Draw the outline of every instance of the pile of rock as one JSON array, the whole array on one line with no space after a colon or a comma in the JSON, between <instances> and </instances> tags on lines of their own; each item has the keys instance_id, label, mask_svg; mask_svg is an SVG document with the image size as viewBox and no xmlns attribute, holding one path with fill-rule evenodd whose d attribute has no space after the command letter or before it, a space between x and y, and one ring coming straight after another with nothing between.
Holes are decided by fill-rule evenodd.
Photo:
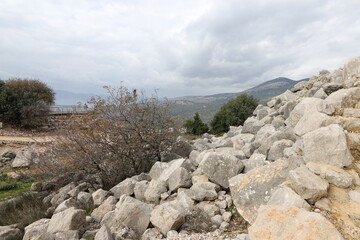
<instances>
[{"instance_id":1,"label":"pile of rock","mask_svg":"<svg viewBox=\"0 0 360 240\"><path fill-rule=\"evenodd\" d=\"M182 156L169 162L156 162L149 173L145 173L126 179L108 191L93 188L87 183L76 185L71 183L43 200L50 202L54 213L51 219L42 219L26 227L24 239L85 239L92 234L96 240L105 239L198 239L231 239L221 235L221 231L226 231L233 216L233 207L251 226L246 234L235 235L233 239L277 239L360 239L360 91L360 58L352 60L342 68L333 72L321 71L319 76L313 77L308 82L301 82L292 89L274 98L265 106L259 105L252 116L245 121L244 126L231 127L229 132L220 137L207 134L187 146L181 138L182 154L166 153L167 159ZM199 228L219 229L213 233L200 235L189 232L195 218ZM337 216L342 224L339 228L333 215ZM84 209L92 209L88 217Z\"/></svg>"}]
</instances>

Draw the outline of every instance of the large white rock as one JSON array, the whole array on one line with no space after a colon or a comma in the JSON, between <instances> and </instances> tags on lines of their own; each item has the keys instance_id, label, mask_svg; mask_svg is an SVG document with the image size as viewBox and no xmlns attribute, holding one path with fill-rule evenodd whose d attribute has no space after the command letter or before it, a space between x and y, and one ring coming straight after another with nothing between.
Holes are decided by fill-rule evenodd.
<instances>
[{"instance_id":1,"label":"large white rock","mask_svg":"<svg viewBox=\"0 0 360 240\"><path fill-rule=\"evenodd\" d=\"M266 203L269 199L273 191L281 184L285 181L288 175L289 170L288 166L288 162L284 160L279 160L265 166L254 169L249 172L245 174L240 174L234 177L229 180L230 184L231 195L235 206L244 219L251 224L255 221L257 215L257 211L260 206Z\"/></svg>"},{"instance_id":2,"label":"large white rock","mask_svg":"<svg viewBox=\"0 0 360 240\"><path fill-rule=\"evenodd\" d=\"M343 89L339 90L331 94L325 99L326 103L334 107L338 110L344 108L352 108L357 104L360 102L360 88L358 87L353 87L355 88Z\"/></svg>"},{"instance_id":3,"label":"large white rock","mask_svg":"<svg viewBox=\"0 0 360 240\"><path fill-rule=\"evenodd\" d=\"M260 128L264 126L264 124L263 122L258 120L254 117L250 117L245 121L241 132L242 134L246 133L255 134L260 130Z\"/></svg>"},{"instance_id":4,"label":"large white rock","mask_svg":"<svg viewBox=\"0 0 360 240\"><path fill-rule=\"evenodd\" d=\"M114 196L109 196L101 205L93 210L91 214L91 217L97 221L100 222L107 213L115 209L116 199Z\"/></svg>"},{"instance_id":5,"label":"large white rock","mask_svg":"<svg viewBox=\"0 0 360 240\"><path fill-rule=\"evenodd\" d=\"M316 162L333 165L341 167L345 166L349 166L352 162L353 158L348 147L347 142L346 135L344 131L340 126L336 124L332 124L332 125L325 127L320 128L314 131L308 133L302 136L304 161L307 162Z\"/></svg>"},{"instance_id":6,"label":"large white rock","mask_svg":"<svg viewBox=\"0 0 360 240\"><path fill-rule=\"evenodd\" d=\"M162 234L166 235L170 230L178 230L185 221L185 214L171 202L167 202L162 204L155 207L151 214L150 220L152 224L160 230Z\"/></svg>"},{"instance_id":7,"label":"large white rock","mask_svg":"<svg viewBox=\"0 0 360 240\"><path fill-rule=\"evenodd\" d=\"M325 126L329 125L335 121L327 115L326 114L315 111L305 112L304 114L298 122L294 128L294 132L296 135L301 136L307 133L317 129L321 127L325 127Z\"/></svg>"},{"instance_id":8,"label":"large white rock","mask_svg":"<svg viewBox=\"0 0 360 240\"><path fill-rule=\"evenodd\" d=\"M142 202L136 199L126 195L122 195L118 203L116 204L116 208L110 217L104 216L104 217L101 223L102 225L106 225L112 232L116 232L120 230L125 227L133 229L137 234L142 235L147 228L150 222L150 215L153 209L152 209L151 205Z\"/></svg>"},{"instance_id":9,"label":"large white rock","mask_svg":"<svg viewBox=\"0 0 360 240\"><path fill-rule=\"evenodd\" d=\"M77 207L78 205L75 199L73 198L69 198L71 199L68 199L59 204L55 210L54 213L55 214L65 210L71 207Z\"/></svg>"},{"instance_id":10,"label":"large white rock","mask_svg":"<svg viewBox=\"0 0 360 240\"><path fill-rule=\"evenodd\" d=\"M155 180L167 182L170 176L177 168L182 167L183 164L185 160L186 159L180 158L167 163L157 162L154 164L149 173L150 175L152 180Z\"/></svg>"},{"instance_id":11,"label":"large white rock","mask_svg":"<svg viewBox=\"0 0 360 240\"><path fill-rule=\"evenodd\" d=\"M283 139L275 142L274 143L269 150L269 151L267 159L270 160L274 161L280 159L284 156L284 149L287 148L291 147L294 143L291 140Z\"/></svg>"},{"instance_id":12,"label":"large white rock","mask_svg":"<svg viewBox=\"0 0 360 240\"><path fill-rule=\"evenodd\" d=\"M177 190L178 188L183 187L187 188L191 186L191 175L189 172L189 171L182 167L180 167L174 171L170 176L168 180L168 182L169 190L172 191L172 192Z\"/></svg>"},{"instance_id":13,"label":"large white rock","mask_svg":"<svg viewBox=\"0 0 360 240\"><path fill-rule=\"evenodd\" d=\"M309 211L311 208L309 204L302 198L296 193L291 189L287 187L279 187L278 189L273 192L268 202L267 201L267 205L274 205L290 207L295 207L302 208Z\"/></svg>"},{"instance_id":14,"label":"large white rock","mask_svg":"<svg viewBox=\"0 0 360 240\"><path fill-rule=\"evenodd\" d=\"M100 205L105 201L109 193L109 192L102 189L100 189L96 190L96 191L92 193L92 198L95 206L99 206Z\"/></svg>"},{"instance_id":15,"label":"large white rock","mask_svg":"<svg viewBox=\"0 0 360 240\"><path fill-rule=\"evenodd\" d=\"M313 112L315 111L323 113L328 115L333 114L335 110L334 107L328 104L324 100L317 98L304 98L301 102L296 105L295 108L291 111L290 115L285 121L285 122L288 126L295 127L296 125L306 112Z\"/></svg>"},{"instance_id":16,"label":"large white rock","mask_svg":"<svg viewBox=\"0 0 360 240\"><path fill-rule=\"evenodd\" d=\"M252 170L253 169L260 167L264 165L265 165L266 156L262 154L257 153L253 153L250 157L251 158L242 161L244 165L244 171L242 172L246 173Z\"/></svg>"},{"instance_id":17,"label":"large white rock","mask_svg":"<svg viewBox=\"0 0 360 240\"><path fill-rule=\"evenodd\" d=\"M153 180L151 180L144 194L144 199L145 197L146 202L158 204L162 193L167 192L167 185L165 181Z\"/></svg>"},{"instance_id":18,"label":"large white rock","mask_svg":"<svg viewBox=\"0 0 360 240\"><path fill-rule=\"evenodd\" d=\"M50 219L44 218L34 222L26 227L25 228L25 233L23 239L24 240L32 240L37 238L44 234L47 230Z\"/></svg>"},{"instance_id":19,"label":"large white rock","mask_svg":"<svg viewBox=\"0 0 360 240\"><path fill-rule=\"evenodd\" d=\"M219 191L219 186L213 183L209 182L205 181L207 182L198 182L193 185L190 189L185 191L186 194L192 199L196 201L208 201L215 200L217 197L217 191Z\"/></svg>"},{"instance_id":20,"label":"large white rock","mask_svg":"<svg viewBox=\"0 0 360 240\"><path fill-rule=\"evenodd\" d=\"M112 234L111 233L109 229L109 228L104 225L103 225L96 234L94 240L113 240Z\"/></svg>"},{"instance_id":21,"label":"large white rock","mask_svg":"<svg viewBox=\"0 0 360 240\"><path fill-rule=\"evenodd\" d=\"M208 175L210 180L218 184L224 188L228 188L229 186L228 180L232 177L238 174L243 170L244 166L242 162L237 158L233 156L228 154L212 153L207 153L204 158L202 162L200 163L199 168L204 174Z\"/></svg>"},{"instance_id":22,"label":"large white rock","mask_svg":"<svg viewBox=\"0 0 360 240\"><path fill-rule=\"evenodd\" d=\"M69 231L73 230L81 232L84 230L86 223L86 211L78 209L72 207L68 209L67 209L52 216L47 229L47 232L52 233L62 232Z\"/></svg>"},{"instance_id":23,"label":"large white rock","mask_svg":"<svg viewBox=\"0 0 360 240\"><path fill-rule=\"evenodd\" d=\"M251 240L296 240L324 239L331 240L343 240L343 238L334 226L324 217L320 214L306 211L295 207L277 206L262 206L259 210L257 219L248 230L249 230L249 236Z\"/></svg>"},{"instance_id":24,"label":"large white rock","mask_svg":"<svg viewBox=\"0 0 360 240\"><path fill-rule=\"evenodd\" d=\"M0 239L3 240L20 240L22 235L20 230L11 226L0 226Z\"/></svg>"},{"instance_id":25,"label":"large white rock","mask_svg":"<svg viewBox=\"0 0 360 240\"><path fill-rule=\"evenodd\" d=\"M345 64L343 70L343 81L344 86L348 88L353 86L356 81L360 78L360 57L358 57L353 59L352 59Z\"/></svg>"},{"instance_id":26,"label":"large white rock","mask_svg":"<svg viewBox=\"0 0 360 240\"><path fill-rule=\"evenodd\" d=\"M323 197L327 196L327 190L329 186L328 182L316 175L304 166L303 166L289 172L289 182L292 189L304 199L311 203L315 203L315 202Z\"/></svg>"},{"instance_id":27,"label":"large white rock","mask_svg":"<svg viewBox=\"0 0 360 240\"><path fill-rule=\"evenodd\" d=\"M144 180L139 182L138 182L135 184L134 191L135 198L141 201L145 201L146 200L145 195L145 193L148 187L149 183L148 181Z\"/></svg>"},{"instance_id":28,"label":"large white rock","mask_svg":"<svg viewBox=\"0 0 360 240\"><path fill-rule=\"evenodd\" d=\"M12 163L12 167L14 168L21 167L29 167L32 163L37 161L36 159L37 155L35 151L33 149L25 148L27 149L23 149L17 153L15 158Z\"/></svg>"},{"instance_id":29,"label":"large white rock","mask_svg":"<svg viewBox=\"0 0 360 240\"><path fill-rule=\"evenodd\" d=\"M124 194L131 196L134 192L134 188L137 181L131 178L128 178L124 180L110 189L110 192L114 194L114 196L118 199Z\"/></svg>"}]
</instances>

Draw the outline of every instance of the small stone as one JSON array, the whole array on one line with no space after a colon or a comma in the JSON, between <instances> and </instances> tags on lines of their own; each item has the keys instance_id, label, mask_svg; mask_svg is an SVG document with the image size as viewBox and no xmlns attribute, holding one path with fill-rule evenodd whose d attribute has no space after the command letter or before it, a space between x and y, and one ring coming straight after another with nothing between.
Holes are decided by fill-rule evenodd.
<instances>
[{"instance_id":1,"label":"small stone","mask_svg":"<svg viewBox=\"0 0 360 240\"><path fill-rule=\"evenodd\" d=\"M222 222L220 225L220 229L223 230L225 230L229 227L229 223L227 222Z\"/></svg>"},{"instance_id":2,"label":"small stone","mask_svg":"<svg viewBox=\"0 0 360 240\"><path fill-rule=\"evenodd\" d=\"M221 215L216 215L212 217L211 216L211 221L219 226L220 226L223 221L223 219Z\"/></svg>"},{"instance_id":3,"label":"small stone","mask_svg":"<svg viewBox=\"0 0 360 240\"><path fill-rule=\"evenodd\" d=\"M352 200L360 203L360 192L356 191L349 191L349 196Z\"/></svg>"},{"instance_id":4,"label":"small stone","mask_svg":"<svg viewBox=\"0 0 360 240\"><path fill-rule=\"evenodd\" d=\"M232 217L232 216L231 212L227 212L227 211L223 213L222 216L222 217L225 222L230 222L230 221Z\"/></svg>"}]
</instances>

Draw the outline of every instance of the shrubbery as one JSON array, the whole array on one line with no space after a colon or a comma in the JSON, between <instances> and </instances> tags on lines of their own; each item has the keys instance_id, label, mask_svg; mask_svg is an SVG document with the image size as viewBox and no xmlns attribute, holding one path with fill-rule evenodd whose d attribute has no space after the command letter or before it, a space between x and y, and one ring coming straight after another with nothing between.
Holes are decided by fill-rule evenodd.
<instances>
[{"instance_id":1,"label":"shrubbery","mask_svg":"<svg viewBox=\"0 0 360 240\"><path fill-rule=\"evenodd\" d=\"M136 90L130 91L123 86L117 89L108 88L108 95L106 99L98 97L91 100L88 113L80 118L71 119L60 134L57 143L38 165L40 173L49 177L71 172L79 174L88 175L96 174L100 176L107 189L124 179L143 172L147 172L155 162L161 160L161 152L169 147L176 139L178 133L166 102L159 101L157 96L146 97L143 93L137 93Z\"/></svg>"},{"instance_id":2,"label":"shrubbery","mask_svg":"<svg viewBox=\"0 0 360 240\"><path fill-rule=\"evenodd\" d=\"M242 94L236 98L229 101L224 105L222 106L220 110L216 113L211 122L211 132L216 134L223 133L228 131L230 126L236 126L243 125L244 121L253 113L258 104L258 100L252 96L246 94Z\"/></svg>"},{"instance_id":3,"label":"shrubbery","mask_svg":"<svg viewBox=\"0 0 360 240\"><path fill-rule=\"evenodd\" d=\"M198 112L196 112L194 116L193 120L188 120L184 123L183 127L185 127L188 134L199 135L201 135L209 131L209 126L208 128L207 124L203 123L199 116Z\"/></svg>"},{"instance_id":4,"label":"shrubbery","mask_svg":"<svg viewBox=\"0 0 360 240\"><path fill-rule=\"evenodd\" d=\"M54 91L44 83L38 80L15 78L10 80L2 81L0 79L0 113L2 114L2 118L5 123L27 127L39 126L43 124L49 111L48 106L54 103Z\"/></svg>"}]
</instances>

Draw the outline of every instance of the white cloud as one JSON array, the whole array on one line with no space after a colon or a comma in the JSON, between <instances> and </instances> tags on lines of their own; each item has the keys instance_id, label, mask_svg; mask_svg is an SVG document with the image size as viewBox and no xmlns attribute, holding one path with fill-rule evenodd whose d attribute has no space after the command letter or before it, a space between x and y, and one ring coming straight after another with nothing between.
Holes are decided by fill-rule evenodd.
<instances>
[{"instance_id":1,"label":"white cloud","mask_svg":"<svg viewBox=\"0 0 360 240\"><path fill-rule=\"evenodd\" d=\"M358 18L359 1L352 0L346 1L291 1L277 0L273 1L257 0L250 1L182 0L176 1L154 0L143 1L135 0L78 1L2 0L0 10L0 78L18 76L39 78L55 88L79 92L99 92L102 85L117 85L122 80L126 86L149 89L160 88L160 93L167 96L180 95L203 94L238 91L276 77L283 76L298 79L307 77L324 68L333 69L341 66L345 60L359 55L360 43L360 18Z\"/></svg>"}]
</instances>

